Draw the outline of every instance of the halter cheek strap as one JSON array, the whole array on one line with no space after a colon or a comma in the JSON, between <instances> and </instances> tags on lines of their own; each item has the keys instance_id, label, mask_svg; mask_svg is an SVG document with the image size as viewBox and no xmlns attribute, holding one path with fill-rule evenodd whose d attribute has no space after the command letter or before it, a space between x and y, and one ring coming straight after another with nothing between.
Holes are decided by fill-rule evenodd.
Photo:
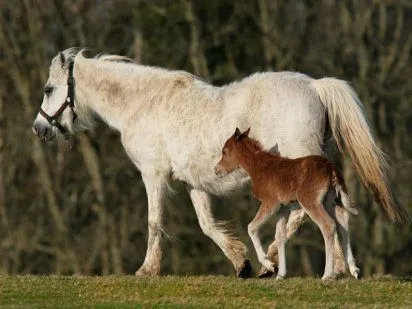
<instances>
[{"instance_id":1,"label":"halter cheek strap","mask_svg":"<svg viewBox=\"0 0 412 309\"><path fill-rule=\"evenodd\" d=\"M62 135L67 135L67 129L61 125L58 121L58 119L67 107L70 107L73 115L73 121L78 117L74 111L74 90L75 82L74 78L73 73L74 62L72 60L69 64L69 74L67 82L68 88L68 92L67 96L65 100L58 110L51 116L49 115L40 107L39 113L53 126L54 126L59 130Z\"/></svg>"}]
</instances>

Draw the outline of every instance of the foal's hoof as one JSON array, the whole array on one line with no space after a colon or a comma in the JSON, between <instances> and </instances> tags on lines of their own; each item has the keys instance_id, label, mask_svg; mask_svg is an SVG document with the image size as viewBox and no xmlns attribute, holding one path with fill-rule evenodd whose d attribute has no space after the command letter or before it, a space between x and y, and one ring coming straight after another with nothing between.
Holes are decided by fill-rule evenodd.
<instances>
[{"instance_id":1,"label":"foal's hoof","mask_svg":"<svg viewBox=\"0 0 412 309\"><path fill-rule=\"evenodd\" d=\"M242 279L246 279L246 278L250 277L252 270L251 264L249 260L245 260L241 267L238 269L237 273L237 277Z\"/></svg>"},{"instance_id":2,"label":"foal's hoof","mask_svg":"<svg viewBox=\"0 0 412 309\"><path fill-rule=\"evenodd\" d=\"M277 269L277 267L275 267L275 271L270 270L265 267L262 267L258 275L258 278L264 279L262 278L268 278L272 277L275 273L275 272L279 271Z\"/></svg>"}]
</instances>

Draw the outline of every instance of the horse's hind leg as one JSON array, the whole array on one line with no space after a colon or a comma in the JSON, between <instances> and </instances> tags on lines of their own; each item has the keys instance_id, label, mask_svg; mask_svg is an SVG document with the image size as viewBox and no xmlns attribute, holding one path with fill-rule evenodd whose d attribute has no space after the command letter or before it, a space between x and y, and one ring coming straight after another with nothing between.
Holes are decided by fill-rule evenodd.
<instances>
[{"instance_id":1,"label":"horse's hind leg","mask_svg":"<svg viewBox=\"0 0 412 309\"><path fill-rule=\"evenodd\" d=\"M262 203L254 219L249 223L248 228L248 233L251 239L258 257L259 262L265 267L272 272L276 271L275 270L275 265L268 259L260 241L258 233L260 228L274 212L279 206L279 204L276 200L276 202L266 202Z\"/></svg>"},{"instance_id":2,"label":"horse's hind leg","mask_svg":"<svg viewBox=\"0 0 412 309\"><path fill-rule=\"evenodd\" d=\"M335 208L335 215L338 222L338 230L342 240L342 246L344 251L345 259L348 265L351 275L357 279L359 278L360 272L359 268L356 265L355 259L353 255L350 243L349 228L349 219L350 215L348 211L341 207L337 206Z\"/></svg>"},{"instance_id":3,"label":"horse's hind leg","mask_svg":"<svg viewBox=\"0 0 412 309\"><path fill-rule=\"evenodd\" d=\"M326 257L325 262L325 270L322 279L334 279L334 261L333 252L335 235L336 229L336 225L334 221L325 209L321 202L321 197L314 199L303 196L298 196L298 200L301 205L306 211L311 218L319 227L323 236L325 244L325 253Z\"/></svg>"},{"instance_id":4,"label":"horse's hind leg","mask_svg":"<svg viewBox=\"0 0 412 309\"><path fill-rule=\"evenodd\" d=\"M227 235L227 231L220 225L215 222L212 214L210 197L206 192L195 189L190 189L190 196L196 212L200 226L205 235L209 237L219 246L226 256L226 257L230 259L237 273L237 277L245 278L249 277L252 271L250 262L246 258L247 247L235 237Z\"/></svg>"},{"instance_id":5,"label":"horse's hind leg","mask_svg":"<svg viewBox=\"0 0 412 309\"><path fill-rule=\"evenodd\" d=\"M338 236L338 229L335 233L334 252L334 269L335 275L341 274L345 273L346 269L346 260L344 254L344 249L341 241ZM325 196L323 203L324 207L329 213L333 217L336 219L336 215L335 210L337 208L335 198L336 200L336 196L335 191L329 190Z\"/></svg>"},{"instance_id":6,"label":"horse's hind leg","mask_svg":"<svg viewBox=\"0 0 412 309\"><path fill-rule=\"evenodd\" d=\"M276 225L276 233L275 237L277 244L279 260L277 279L283 279L286 275L286 254L285 250L286 240L286 226L290 212L289 209L283 211Z\"/></svg>"}]
</instances>

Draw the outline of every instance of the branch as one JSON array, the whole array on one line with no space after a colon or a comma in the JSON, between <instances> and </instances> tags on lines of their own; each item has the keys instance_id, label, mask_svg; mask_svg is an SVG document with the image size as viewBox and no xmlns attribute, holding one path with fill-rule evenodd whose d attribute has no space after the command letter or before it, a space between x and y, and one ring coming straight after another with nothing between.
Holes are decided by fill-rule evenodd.
<instances>
[{"instance_id":1,"label":"branch","mask_svg":"<svg viewBox=\"0 0 412 309\"><path fill-rule=\"evenodd\" d=\"M189 48L189 56L194 70L194 74L205 77L209 76L209 71L207 67L207 64L200 41L200 30L199 23L197 19L193 10L192 2L189 0L180 0L184 10L184 15L189 26L191 36Z\"/></svg>"}]
</instances>

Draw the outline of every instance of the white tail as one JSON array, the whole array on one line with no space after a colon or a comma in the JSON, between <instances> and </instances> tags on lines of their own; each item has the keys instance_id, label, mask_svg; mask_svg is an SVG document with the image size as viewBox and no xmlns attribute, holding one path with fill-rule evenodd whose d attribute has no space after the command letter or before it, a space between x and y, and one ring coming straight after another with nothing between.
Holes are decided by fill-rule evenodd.
<instances>
[{"instance_id":1,"label":"white tail","mask_svg":"<svg viewBox=\"0 0 412 309\"><path fill-rule=\"evenodd\" d=\"M351 86L347 82L333 78L323 78L318 80L314 80L312 83L327 111L332 132L340 150L343 151L343 143L352 160L363 183L374 196L377 201L390 219L395 222L402 223L409 221L408 214L404 208L394 203L386 181L385 172L388 166L384 153L379 149L374 140L364 114L362 105L357 95Z\"/></svg>"}]
</instances>

